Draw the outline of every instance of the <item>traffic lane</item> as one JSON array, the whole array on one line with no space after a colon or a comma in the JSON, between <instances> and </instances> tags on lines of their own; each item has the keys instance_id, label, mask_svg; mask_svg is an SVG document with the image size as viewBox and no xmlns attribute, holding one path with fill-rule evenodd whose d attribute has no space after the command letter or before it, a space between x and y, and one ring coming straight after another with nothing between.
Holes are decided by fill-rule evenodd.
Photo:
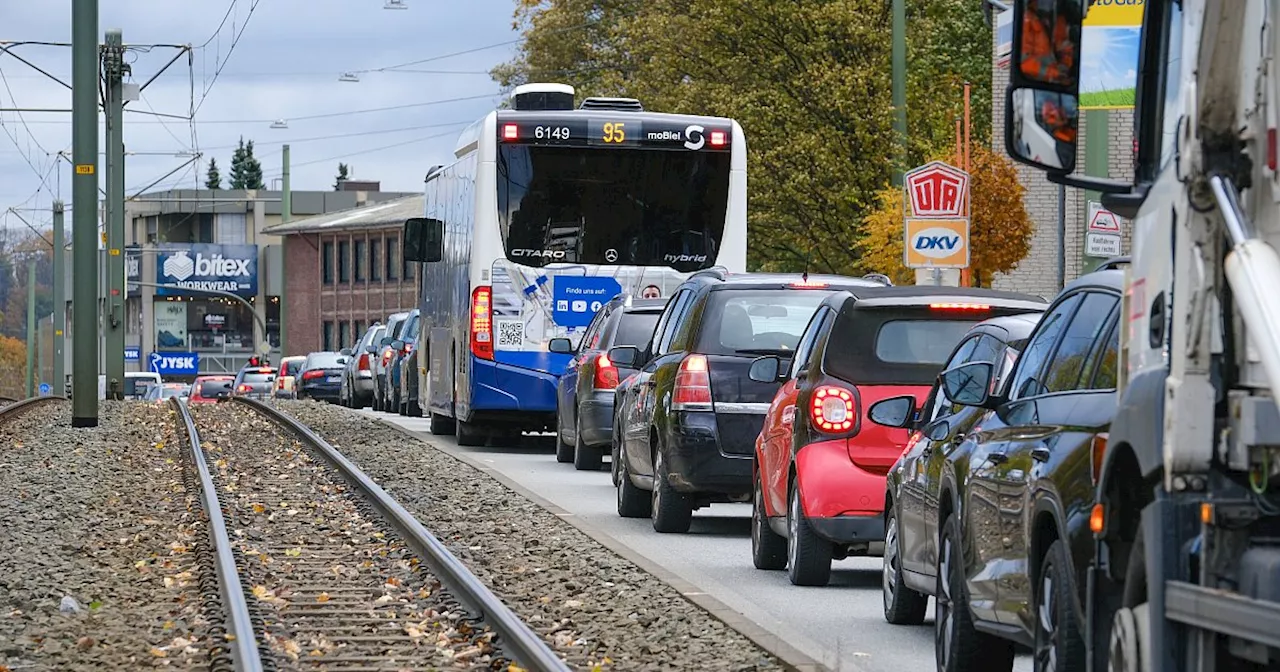
<instances>
[{"instance_id":1,"label":"traffic lane","mask_svg":"<svg viewBox=\"0 0 1280 672\"><path fill-rule=\"evenodd\" d=\"M836 671L894 672L933 669L935 663L931 620L918 627L892 626L882 616L880 558L852 558L834 564L830 586L808 589L789 585L785 572L756 570L750 561L749 504L714 505L697 511L689 534L663 536L653 531L648 519L622 519L615 512L615 491L606 472L581 472L553 460L553 445L545 441L493 447L458 447L450 437L430 437L431 441L447 451L466 454L580 518L637 553L671 571ZM429 434L426 420L377 414L414 432ZM1019 660L1018 671L1030 670L1030 660Z\"/></svg>"}]
</instances>

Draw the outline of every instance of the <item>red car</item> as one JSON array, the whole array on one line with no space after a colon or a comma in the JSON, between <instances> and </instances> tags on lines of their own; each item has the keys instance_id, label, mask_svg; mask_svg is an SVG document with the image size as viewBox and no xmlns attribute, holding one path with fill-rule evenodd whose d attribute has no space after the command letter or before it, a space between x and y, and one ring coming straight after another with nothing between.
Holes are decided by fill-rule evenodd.
<instances>
[{"instance_id":1,"label":"red car","mask_svg":"<svg viewBox=\"0 0 1280 672\"><path fill-rule=\"evenodd\" d=\"M1046 302L1034 296L989 290L920 286L866 288L836 293L824 300L799 341L787 371L778 357L761 357L753 362L750 375L754 381L784 381L770 405L756 445L752 526L753 564L760 569L787 569L792 584L814 586L827 584L833 559L882 553L885 532L883 515L886 474L905 449L909 431L880 426L863 417L867 409L879 400L906 394L923 399L955 346L974 324L994 316L1043 311Z\"/></svg>"},{"instance_id":2,"label":"red car","mask_svg":"<svg viewBox=\"0 0 1280 672\"><path fill-rule=\"evenodd\" d=\"M227 398L231 396L235 376L225 375L198 376L193 383L187 400L188 404L209 403L214 403L220 398Z\"/></svg>"}]
</instances>

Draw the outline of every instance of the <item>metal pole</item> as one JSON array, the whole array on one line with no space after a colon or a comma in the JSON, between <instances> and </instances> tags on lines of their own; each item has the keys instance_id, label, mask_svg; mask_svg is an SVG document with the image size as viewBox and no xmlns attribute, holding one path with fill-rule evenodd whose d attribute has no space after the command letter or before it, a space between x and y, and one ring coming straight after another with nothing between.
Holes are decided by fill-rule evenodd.
<instances>
[{"instance_id":1,"label":"metal pole","mask_svg":"<svg viewBox=\"0 0 1280 672\"><path fill-rule=\"evenodd\" d=\"M125 328L124 305L125 289L124 284L125 268L123 251L124 233L125 170L123 132L123 77L126 71L121 31L113 29L106 32L106 46L103 54L107 101L107 163L106 180L107 184L106 265L107 289L104 308L104 363L109 399L123 400Z\"/></svg>"},{"instance_id":2,"label":"metal pole","mask_svg":"<svg viewBox=\"0 0 1280 672\"><path fill-rule=\"evenodd\" d=\"M965 81L963 89L964 122L963 127L963 168L966 173L971 173L970 156L971 148L970 144L971 134L971 110L970 106L971 84ZM972 285L971 267L965 267L961 272L960 287L968 287ZM965 194L967 210L971 213L971 200L972 189L970 186L969 193Z\"/></svg>"},{"instance_id":3,"label":"metal pole","mask_svg":"<svg viewBox=\"0 0 1280 672\"><path fill-rule=\"evenodd\" d=\"M281 223L287 223L291 220L290 145L284 144L282 150L282 168ZM282 288L278 301L278 313L280 348L283 356L288 354L287 345L287 326L286 293ZM281 236L281 270L280 275L282 282L286 276L284 267L288 256L283 248L287 243L288 236ZM266 331L264 326L264 339L266 336Z\"/></svg>"},{"instance_id":4,"label":"metal pole","mask_svg":"<svg viewBox=\"0 0 1280 672\"><path fill-rule=\"evenodd\" d=\"M72 427L95 427L98 423L98 398L97 391L98 359L97 355L99 322L98 317L97 201L98 105L98 0L72 0L73 116L73 278L74 334Z\"/></svg>"},{"instance_id":5,"label":"metal pole","mask_svg":"<svg viewBox=\"0 0 1280 672\"><path fill-rule=\"evenodd\" d=\"M53 374L51 384L54 394L59 396L65 394L65 370L64 353L66 308L65 283L64 203L57 199L53 204L53 318L52 322L53 338Z\"/></svg>"},{"instance_id":6,"label":"metal pole","mask_svg":"<svg viewBox=\"0 0 1280 672\"><path fill-rule=\"evenodd\" d=\"M25 396L29 398L35 396L35 387L34 383L35 371L35 361L36 349L39 345L36 335L35 287L36 273L36 262L33 258L28 260L27 291L26 347L27 352L26 365L26 387Z\"/></svg>"},{"instance_id":7,"label":"metal pole","mask_svg":"<svg viewBox=\"0 0 1280 672\"><path fill-rule=\"evenodd\" d=\"M1060 290L1065 287L1066 269L1066 194L1064 185L1059 185L1058 192L1057 230L1058 240L1058 253L1057 286Z\"/></svg>"},{"instance_id":8,"label":"metal pole","mask_svg":"<svg viewBox=\"0 0 1280 672\"><path fill-rule=\"evenodd\" d=\"M42 319L36 321L36 336L37 346L36 355L35 378L37 390L39 385L44 382L44 377L45 355L43 346L44 338Z\"/></svg>"},{"instance_id":9,"label":"metal pole","mask_svg":"<svg viewBox=\"0 0 1280 672\"><path fill-rule=\"evenodd\" d=\"M905 26L906 21L905 0L893 0L892 5L892 103L894 110L894 126L897 152L893 175L893 186L901 186L906 156L907 121L906 114L906 59Z\"/></svg>"}]
</instances>

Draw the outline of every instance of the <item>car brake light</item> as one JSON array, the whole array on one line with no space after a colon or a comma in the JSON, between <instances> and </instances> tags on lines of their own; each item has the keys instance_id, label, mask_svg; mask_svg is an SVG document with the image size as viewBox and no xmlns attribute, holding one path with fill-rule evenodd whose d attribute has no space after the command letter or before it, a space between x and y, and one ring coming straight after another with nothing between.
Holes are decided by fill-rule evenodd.
<instances>
[{"instance_id":1,"label":"car brake light","mask_svg":"<svg viewBox=\"0 0 1280 672\"><path fill-rule=\"evenodd\" d=\"M593 389L600 390L604 390L615 389L619 383L618 370L606 354L602 354L597 358L593 381Z\"/></svg>"},{"instance_id":2,"label":"car brake light","mask_svg":"<svg viewBox=\"0 0 1280 672\"><path fill-rule=\"evenodd\" d=\"M929 308L936 310L982 310L980 311L990 310L990 305L984 304L962 303L930 303Z\"/></svg>"},{"instance_id":3,"label":"car brake light","mask_svg":"<svg viewBox=\"0 0 1280 672\"><path fill-rule=\"evenodd\" d=\"M366 371L370 370L369 353L364 353L359 357L358 364L358 370L362 371Z\"/></svg>"},{"instance_id":4,"label":"car brake light","mask_svg":"<svg viewBox=\"0 0 1280 672\"><path fill-rule=\"evenodd\" d=\"M241 384L237 389L238 392L246 393L251 391L251 386L247 384Z\"/></svg>"},{"instance_id":5,"label":"car brake light","mask_svg":"<svg viewBox=\"0 0 1280 672\"><path fill-rule=\"evenodd\" d=\"M308 380L323 377L326 373L322 370L311 370L303 373L301 377L305 380Z\"/></svg>"},{"instance_id":6,"label":"car brake light","mask_svg":"<svg viewBox=\"0 0 1280 672\"><path fill-rule=\"evenodd\" d=\"M707 360L705 356L700 354L694 354L686 357L681 363L675 379L671 409L676 410L712 410L713 406Z\"/></svg>"},{"instance_id":7,"label":"car brake light","mask_svg":"<svg viewBox=\"0 0 1280 672\"><path fill-rule=\"evenodd\" d=\"M393 349L388 348L384 350L381 356L382 364L384 367L388 365L393 353Z\"/></svg>"},{"instance_id":8,"label":"car brake light","mask_svg":"<svg viewBox=\"0 0 1280 672\"><path fill-rule=\"evenodd\" d=\"M828 286L828 283L820 281L801 280L790 284L791 288L824 288Z\"/></svg>"},{"instance_id":9,"label":"car brake light","mask_svg":"<svg viewBox=\"0 0 1280 672\"><path fill-rule=\"evenodd\" d=\"M817 429L830 433L846 432L852 428L855 418L853 394L846 389L835 386L825 385L820 387L814 392L811 403L810 411L812 422Z\"/></svg>"},{"instance_id":10,"label":"car brake light","mask_svg":"<svg viewBox=\"0 0 1280 672\"><path fill-rule=\"evenodd\" d=\"M503 140L518 140L518 126L515 124L505 124L503 128Z\"/></svg>"},{"instance_id":11,"label":"car brake light","mask_svg":"<svg viewBox=\"0 0 1280 672\"><path fill-rule=\"evenodd\" d=\"M1092 481L1094 485L1098 484L1107 446L1108 438L1108 433L1101 433L1094 436L1092 440L1091 451L1091 465Z\"/></svg>"},{"instance_id":12,"label":"car brake light","mask_svg":"<svg viewBox=\"0 0 1280 672\"><path fill-rule=\"evenodd\" d=\"M474 291L472 297L470 332L471 330L470 345L472 354L480 359L493 360L494 354L492 339L491 304L491 286L478 286Z\"/></svg>"}]
</instances>

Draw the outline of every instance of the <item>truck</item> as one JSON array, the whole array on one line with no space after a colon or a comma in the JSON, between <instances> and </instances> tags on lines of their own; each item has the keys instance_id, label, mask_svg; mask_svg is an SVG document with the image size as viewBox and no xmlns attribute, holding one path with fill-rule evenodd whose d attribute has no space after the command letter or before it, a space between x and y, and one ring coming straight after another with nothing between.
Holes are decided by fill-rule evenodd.
<instances>
[{"instance_id":1,"label":"truck","mask_svg":"<svg viewBox=\"0 0 1280 672\"><path fill-rule=\"evenodd\" d=\"M1012 159L1041 169L1052 182L1099 193L1104 206L1132 221L1131 262L1126 272L1116 414L1108 435L1090 454L1095 500L1086 516L1096 544L1080 619L1088 669L1128 672L1280 670L1280 376L1280 174L1277 170L1277 127L1280 123L1279 0L1012 0L1013 31L1004 143ZM1115 4L1143 5L1134 108L1134 180L1115 180L1076 174L1083 24L1087 12ZM1055 153L1034 149L1047 133L1059 146Z\"/></svg>"}]
</instances>

